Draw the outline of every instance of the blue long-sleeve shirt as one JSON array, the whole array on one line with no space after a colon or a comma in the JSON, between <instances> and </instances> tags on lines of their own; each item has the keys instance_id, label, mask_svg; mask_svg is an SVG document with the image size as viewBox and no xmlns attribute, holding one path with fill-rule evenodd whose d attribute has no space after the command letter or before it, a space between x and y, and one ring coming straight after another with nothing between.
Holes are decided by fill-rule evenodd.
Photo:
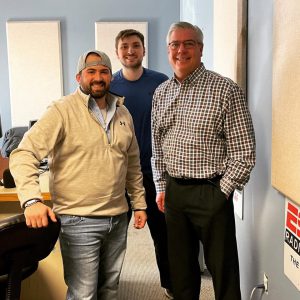
<instances>
[{"instance_id":1,"label":"blue long-sleeve shirt","mask_svg":"<svg viewBox=\"0 0 300 300\"><path fill-rule=\"evenodd\" d=\"M125 97L124 103L131 114L133 118L134 126L136 135L140 150L141 169L145 173L151 173L151 158L152 154L151 139L151 115L152 99L155 89L163 82L168 79L167 75L145 68L144 67L142 76L138 80L130 81L124 78L121 70L117 71L113 76L114 78L112 82L111 81L110 91L114 93Z\"/></svg>"}]
</instances>

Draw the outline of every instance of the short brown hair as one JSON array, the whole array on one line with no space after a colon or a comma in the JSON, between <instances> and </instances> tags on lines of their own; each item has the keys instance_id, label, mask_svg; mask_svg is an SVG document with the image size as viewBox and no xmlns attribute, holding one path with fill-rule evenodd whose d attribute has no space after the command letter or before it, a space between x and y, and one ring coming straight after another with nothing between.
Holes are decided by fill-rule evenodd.
<instances>
[{"instance_id":1,"label":"short brown hair","mask_svg":"<svg viewBox=\"0 0 300 300\"><path fill-rule=\"evenodd\" d=\"M119 41L125 38L132 36L137 36L141 41L144 48L145 48L144 41L144 35L140 32L134 29L126 29L119 32L115 39L115 47L117 50Z\"/></svg>"}]
</instances>

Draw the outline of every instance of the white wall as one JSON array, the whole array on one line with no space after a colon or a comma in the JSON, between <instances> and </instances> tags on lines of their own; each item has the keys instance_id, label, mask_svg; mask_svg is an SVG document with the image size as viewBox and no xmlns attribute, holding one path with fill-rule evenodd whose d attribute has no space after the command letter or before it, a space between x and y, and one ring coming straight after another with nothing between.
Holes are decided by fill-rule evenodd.
<instances>
[{"instance_id":1,"label":"white wall","mask_svg":"<svg viewBox=\"0 0 300 300\"><path fill-rule=\"evenodd\" d=\"M180 0L180 21L186 21L198 26L203 32L204 36L204 47L202 61L207 69L213 69L213 0L209 1L205 0Z\"/></svg>"}]
</instances>

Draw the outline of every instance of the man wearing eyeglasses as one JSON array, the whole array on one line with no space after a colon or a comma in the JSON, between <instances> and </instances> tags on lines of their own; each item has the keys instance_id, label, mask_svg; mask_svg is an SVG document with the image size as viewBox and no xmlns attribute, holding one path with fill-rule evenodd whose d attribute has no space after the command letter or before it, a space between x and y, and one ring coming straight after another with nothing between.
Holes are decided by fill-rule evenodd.
<instances>
[{"instance_id":1,"label":"man wearing eyeglasses","mask_svg":"<svg viewBox=\"0 0 300 300\"><path fill-rule=\"evenodd\" d=\"M238 257L232 196L235 189L242 189L249 179L250 173L255 163L255 138L251 118L243 92L233 81L205 68L201 60L203 49L203 33L198 27L186 22L179 22L171 25L167 36L168 54L169 62L174 72L174 76L159 86L156 90L153 98L152 115L152 130L153 148L152 165L157 194L156 202L160 210L165 212L166 217L171 278L175 300L199 300L201 278L198 260L200 239L203 245L206 265L212 276L216 299L241 300Z\"/></svg>"}]
</instances>

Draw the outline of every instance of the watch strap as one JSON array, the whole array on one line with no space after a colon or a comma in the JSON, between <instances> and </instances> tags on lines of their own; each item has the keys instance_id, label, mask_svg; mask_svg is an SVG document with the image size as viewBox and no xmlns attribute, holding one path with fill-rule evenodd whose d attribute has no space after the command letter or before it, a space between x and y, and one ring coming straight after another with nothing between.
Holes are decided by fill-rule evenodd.
<instances>
[{"instance_id":1,"label":"watch strap","mask_svg":"<svg viewBox=\"0 0 300 300\"><path fill-rule=\"evenodd\" d=\"M26 208L35 204L39 202L43 202L42 201L41 199L31 199L27 201L26 201L24 205L23 206L24 209L26 209Z\"/></svg>"}]
</instances>

